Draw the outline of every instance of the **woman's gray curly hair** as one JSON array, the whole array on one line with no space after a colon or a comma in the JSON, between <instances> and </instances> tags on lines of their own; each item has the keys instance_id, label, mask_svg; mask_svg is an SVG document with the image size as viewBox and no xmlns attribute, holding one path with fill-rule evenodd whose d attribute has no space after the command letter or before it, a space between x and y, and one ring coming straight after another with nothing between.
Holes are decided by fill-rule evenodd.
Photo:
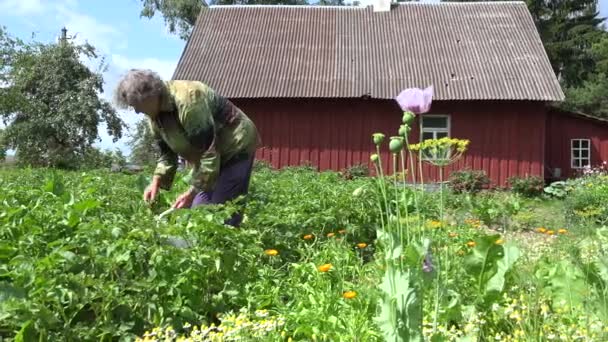
<instances>
[{"instance_id":1,"label":"woman's gray curly hair","mask_svg":"<svg viewBox=\"0 0 608 342\"><path fill-rule=\"evenodd\" d=\"M114 94L114 101L118 107L126 109L150 97L165 96L166 92L166 86L159 74L151 70L145 69L131 69L122 77L115 89Z\"/></svg>"}]
</instances>

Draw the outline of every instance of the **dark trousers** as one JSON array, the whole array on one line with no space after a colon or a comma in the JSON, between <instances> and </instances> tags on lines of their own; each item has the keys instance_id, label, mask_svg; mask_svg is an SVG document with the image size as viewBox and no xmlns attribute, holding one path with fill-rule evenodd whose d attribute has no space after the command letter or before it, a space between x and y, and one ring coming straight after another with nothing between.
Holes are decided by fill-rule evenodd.
<instances>
[{"instance_id":1,"label":"dark trousers","mask_svg":"<svg viewBox=\"0 0 608 342\"><path fill-rule=\"evenodd\" d=\"M249 185L253 166L254 156L233 162L228 162L227 165L221 167L219 173L213 192L199 192L194 199L191 208L206 204L221 204L235 199L239 196L248 194ZM242 211L239 211L224 223L232 226L237 227L241 224L242 218Z\"/></svg>"}]
</instances>

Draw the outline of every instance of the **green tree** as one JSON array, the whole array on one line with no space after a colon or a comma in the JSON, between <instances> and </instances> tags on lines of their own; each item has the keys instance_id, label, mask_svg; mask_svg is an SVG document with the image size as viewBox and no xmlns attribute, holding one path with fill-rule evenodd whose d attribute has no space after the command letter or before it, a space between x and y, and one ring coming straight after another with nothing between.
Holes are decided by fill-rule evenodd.
<instances>
[{"instance_id":1,"label":"green tree","mask_svg":"<svg viewBox=\"0 0 608 342\"><path fill-rule=\"evenodd\" d=\"M99 137L98 127L103 121L106 125L108 133L116 141L121 138L124 124L110 103L100 98L99 94L103 91L102 73L106 67L102 60L97 71L91 71L81 60L82 56L93 60L97 58L94 47L88 44L77 45L64 38L57 43L46 44L34 42L28 44L15 40L3 32L0 36L0 52L4 53L1 79L7 86L0 89L0 114L6 126L3 135L3 148L16 150L19 163L28 165L72 168L80 165L86 152Z\"/></svg>"},{"instance_id":2,"label":"green tree","mask_svg":"<svg viewBox=\"0 0 608 342\"><path fill-rule=\"evenodd\" d=\"M148 124L146 120L142 119L136 124L134 133L132 134L131 139L128 144L131 149L130 162L143 166L152 165L156 162L159 150L156 147L155 141Z\"/></svg>"},{"instance_id":3,"label":"green tree","mask_svg":"<svg viewBox=\"0 0 608 342\"><path fill-rule=\"evenodd\" d=\"M593 45L590 51L595 65L595 71L584 81L581 86L565 88L567 98L567 102L562 106L567 109L591 114L599 117L608 118L608 33L604 33L602 39L597 43Z\"/></svg>"},{"instance_id":4,"label":"green tree","mask_svg":"<svg viewBox=\"0 0 608 342\"><path fill-rule=\"evenodd\" d=\"M158 12L163 17L170 33L179 35L181 39L187 40L190 35L202 8L208 5L204 0L141 0L143 7L139 17L153 18ZM213 0L208 3L214 5L241 5L264 4L269 5L273 4L290 5L304 5L308 4L307 0ZM342 5L344 0L322 0L326 3L337 4Z\"/></svg>"},{"instance_id":5,"label":"green tree","mask_svg":"<svg viewBox=\"0 0 608 342\"><path fill-rule=\"evenodd\" d=\"M3 162L6 158L7 153L6 148L5 148L3 143L2 142L4 138L4 134L2 129L0 129L0 162Z\"/></svg>"},{"instance_id":6,"label":"green tree","mask_svg":"<svg viewBox=\"0 0 608 342\"><path fill-rule=\"evenodd\" d=\"M595 60L591 50L592 45L600 41L603 32L601 25L603 21L599 16L597 0L527 0L528 7L532 15L554 70L564 87L581 86L595 70Z\"/></svg>"}]
</instances>

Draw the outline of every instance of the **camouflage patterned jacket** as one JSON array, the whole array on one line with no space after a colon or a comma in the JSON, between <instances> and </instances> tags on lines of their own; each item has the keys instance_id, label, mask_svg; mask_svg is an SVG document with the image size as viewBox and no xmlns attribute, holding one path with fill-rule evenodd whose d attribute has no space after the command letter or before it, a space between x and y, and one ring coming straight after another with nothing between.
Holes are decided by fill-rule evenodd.
<instances>
[{"instance_id":1,"label":"camouflage patterned jacket","mask_svg":"<svg viewBox=\"0 0 608 342\"><path fill-rule=\"evenodd\" d=\"M171 97L162 107L173 109L161 111L158 116L149 120L150 127L160 150L160 155L154 175L160 177L161 188L170 190L177 170L179 155L192 166L190 185L197 191L209 191L213 189L221 166L226 163L250 157L255 153L259 137L254 123L240 110L229 101L201 82L191 81L166 81Z\"/></svg>"}]
</instances>

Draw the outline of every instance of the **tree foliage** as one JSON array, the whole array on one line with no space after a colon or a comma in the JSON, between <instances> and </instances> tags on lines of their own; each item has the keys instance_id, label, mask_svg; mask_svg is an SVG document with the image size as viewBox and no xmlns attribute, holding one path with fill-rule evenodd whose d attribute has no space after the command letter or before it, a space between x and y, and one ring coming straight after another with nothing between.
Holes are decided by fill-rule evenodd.
<instances>
[{"instance_id":1,"label":"tree foliage","mask_svg":"<svg viewBox=\"0 0 608 342\"><path fill-rule=\"evenodd\" d=\"M599 16L597 5L597 0L527 0L528 7L535 21L538 30L556 75L565 87L580 86L594 72L596 61L591 50L592 46L600 40L605 33L600 26L603 21Z\"/></svg>"},{"instance_id":2,"label":"tree foliage","mask_svg":"<svg viewBox=\"0 0 608 342\"><path fill-rule=\"evenodd\" d=\"M170 33L179 35L182 39L186 40L189 36L199 14L201 10L206 4L204 0L141 0L143 7L140 16L143 17L151 18L155 16L157 12L162 15Z\"/></svg>"},{"instance_id":3,"label":"tree foliage","mask_svg":"<svg viewBox=\"0 0 608 342\"><path fill-rule=\"evenodd\" d=\"M171 34L178 34L181 39L187 40L190 35L195 24L200 11L209 4L213 5L304 5L308 4L308 0L210 0L208 3L203 0L141 0L143 8L140 14L141 17L152 18L158 13L163 17L168 29ZM318 4L325 5L344 5L344 0L321 0Z\"/></svg>"},{"instance_id":4,"label":"tree foliage","mask_svg":"<svg viewBox=\"0 0 608 342\"><path fill-rule=\"evenodd\" d=\"M575 87L567 87L565 90L568 101L564 105L565 109L580 111L586 113L593 114L600 117L608 118L608 34L605 33L600 41L592 46L591 51L592 58L595 60L595 68L594 73L584 80L581 86Z\"/></svg>"},{"instance_id":5,"label":"tree foliage","mask_svg":"<svg viewBox=\"0 0 608 342\"><path fill-rule=\"evenodd\" d=\"M102 60L97 71L90 70L81 59L86 58L93 60L97 58L94 47L88 44L78 45L66 40L55 43L46 44L35 42L27 44L12 38L3 30L0 35L1 79L6 86L0 89L0 114L6 127L3 133L3 148L14 149L20 163L34 166L77 167L95 141L99 139L98 127L103 122L107 127L108 134L116 141L121 138L124 124L110 103L100 98L103 87L102 73L105 67Z\"/></svg>"}]
</instances>

